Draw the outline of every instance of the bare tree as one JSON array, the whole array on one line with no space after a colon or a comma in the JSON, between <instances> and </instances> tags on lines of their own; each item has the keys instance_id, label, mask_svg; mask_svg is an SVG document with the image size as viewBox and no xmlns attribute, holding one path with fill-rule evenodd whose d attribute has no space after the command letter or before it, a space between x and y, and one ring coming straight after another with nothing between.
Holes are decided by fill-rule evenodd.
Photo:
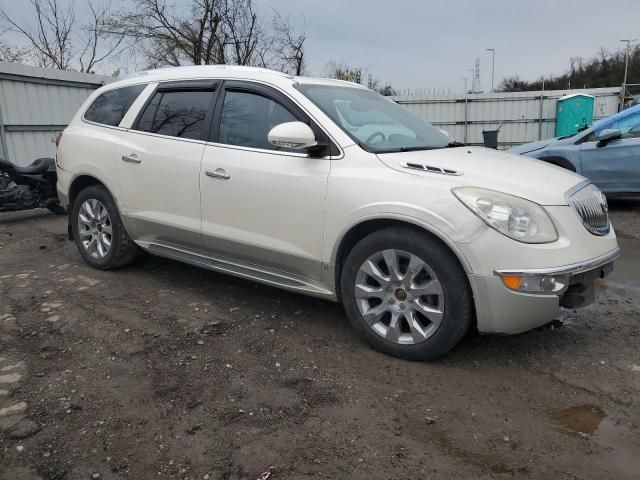
<instances>
[{"instance_id":1,"label":"bare tree","mask_svg":"<svg viewBox=\"0 0 640 480\"><path fill-rule=\"evenodd\" d=\"M82 29L81 39L84 46L82 50L79 54L80 69L82 72L93 73L97 64L111 57L119 55L122 49L127 47L126 44L123 48L124 41L124 37L115 37L109 34L107 23L106 23L111 14L111 6L110 2L97 6L88 1L88 6L91 15L88 23Z\"/></svg>"},{"instance_id":2,"label":"bare tree","mask_svg":"<svg viewBox=\"0 0 640 480\"><path fill-rule=\"evenodd\" d=\"M118 38L126 38L136 44L148 67L173 66L188 64L234 64L281 68L288 71L302 72L303 58L302 48L305 38L304 34L294 33L288 21L284 21L276 12L272 22L255 10L253 0L194 0L190 9L181 9L162 0L134 0L133 8L121 14L112 16L107 23L109 33Z\"/></svg>"},{"instance_id":3,"label":"bare tree","mask_svg":"<svg viewBox=\"0 0 640 480\"><path fill-rule=\"evenodd\" d=\"M109 36L106 27L106 19L110 17L110 3L97 3L102 0L91 0L86 2L89 16L88 23L81 25L76 14L74 1L50 0L29 0L33 13L31 22L21 22L8 14L6 10L0 9L0 25L4 25L9 30L21 34L30 44L30 55L20 57L23 62L27 57L40 66L66 70L76 68L84 72L93 72L97 64L118 54L123 44L123 40Z\"/></svg>"},{"instance_id":4,"label":"bare tree","mask_svg":"<svg viewBox=\"0 0 640 480\"><path fill-rule=\"evenodd\" d=\"M304 44L306 40L306 35L305 31L299 32L294 31L289 20L282 17L279 13L275 12L273 22L274 36L272 44L274 47L274 54L280 70L292 74L299 76L303 74L306 68L304 52Z\"/></svg>"},{"instance_id":5,"label":"bare tree","mask_svg":"<svg viewBox=\"0 0 640 480\"><path fill-rule=\"evenodd\" d=\"M528 88L528 82L520 79L518 75L512 75L504 78L499 85L497 91L505 92L526 91Z\"/></svg>"},{"instance_id":6,"label":"bare tree","mask_svg":"<svg viewBox=\"0 0 640 480\"><path fill-rule=\"evenodd\" d=\"M29 49L10 44L9 42L0 39L0 61L16 63L28 63L30 57L30 53Z\"/></svg>"},{"instance_id":7,"label":"bare tree","mask_svg":"<svg viewBox=\"0 0 640 480\"><path fill-rule=\"evenodd\" d=\"M5 10L0 9L0 22L4 23L9 30L22 34L32 46L34 59L40 66L57 68L63 70L69 69L71 65L72 55L71 35L76 19L73 4L68 4L66 8L61 8L56 0L29 0L34 12L35 25L19 23L8 15Z\"/></svg>"},{"instance_id":8,"label":"bare tree","mask_svg":"<svg viewBox=\"0 0 640 480\"><path fill-rule=\"evenodd\" d=\"M264 31L260 28L258 17L253 8L252 0L221 0L220 5L223 24L220 43L221 48L220 55L221 63L233 63L239 65L250 65L255 63L257 50L260 42L264 41Z\"/></svg>"},{"instance_id":9,"label":"bare tree","mask_svg":"<svg viewBox=\"0 0 640 480\"><path fill-rule=\"evenodd\" d=\"M344 63L338 63L334 60L330 60L325 67L325 75L329 78L348 81L356 83L362 83L362 68L358 67L350 66Z\"/></svg>"},{"instance_id":10,"label":"bare tree","mask_svg":"<svg viewBox=\"0 0 640 480\"><path fill-rule=\"evenodd\" d=\"M183 11L169 6L162 0L135 0L134 7L125 13L112 16L107 23L109 32L115 37L132 39L140 49L150 67L156 67L168 65L175 66L185 63L198 65L203 64L226 63L227 45L227 38L233 35L223 32L224 26L222 12L234 13L236 20L240 15L239 9L231 10L226 1L216 0L195 0L190 10ZM238 55L243 56L242 50L238 44ZM240 43L239 33L235 33L236 40Z\"/></svg>"},{"instance_id":11,"label":"bare tree","mask_svg":"<svg viewBox=\"0 0 640 480\"><path fill-rule=\"evenodd\" d=\"M379 93L384 96L393 96L398 95L398 92L392 87L390 83L387 83L384 87L380 88L375 88L375 90Z\"/></svg>"}]
</instances>

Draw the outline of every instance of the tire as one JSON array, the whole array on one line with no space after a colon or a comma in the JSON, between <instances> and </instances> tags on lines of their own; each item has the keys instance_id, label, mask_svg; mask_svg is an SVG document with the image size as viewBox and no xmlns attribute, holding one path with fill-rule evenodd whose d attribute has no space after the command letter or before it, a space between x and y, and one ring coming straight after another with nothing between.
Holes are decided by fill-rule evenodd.
<instances>
[{"instance_id":1,"label":"tire","mask_svg":"<svg viewBox=\"0 0 640 480\"><path fill-rule=\"evenodd\" d=\"M115 202L104 186L95 185L86 188L80 192L74 200L71 212L70 221L74 240L83 259L94 268L102 270L108 270L122 267L133 262L137 256L138 248L128 235L122 222ZM87 221L94 222L95 226L88 225ZM85 246L88 241L89 247Z\"/></svg>"},{"instance_id":2,"label":"tire","mask_svg":"<svg viewBox=\"0 0 640 480\"><path fill-rule=\"evenodd\" d=\"M473 298L467 277L458 260L448 248L432 236L410 228L394 228L374 232L357 243L347 256L343 265L340 282L342 303L353 327L371 346L384 353L407 360L432 360L447 353L460 341L468 330L474 317ZM396 264L393 271L387 266Z\"/></svg>"}]
</instances>

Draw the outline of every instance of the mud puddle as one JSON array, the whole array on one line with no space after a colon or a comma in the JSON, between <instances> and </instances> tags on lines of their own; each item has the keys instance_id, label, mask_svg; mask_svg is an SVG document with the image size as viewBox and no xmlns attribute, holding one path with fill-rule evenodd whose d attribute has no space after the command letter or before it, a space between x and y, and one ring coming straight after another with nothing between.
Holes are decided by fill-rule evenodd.
<instances>
[{"instance_id":1,"label":"mud puddle","mask_svg":"<svg viewBox=\"0 0 640 480\"><path fill-rule=\"evenodd\" d=\"M551 416L554 421L559 424L572 431L582 434L593 434L606 416L604 412L600 407L593 405L578 405L553 412Z\"/></svg>"},{"instance_id":2,"label":"mud puddle","mask_svg":"<svg viewBox=\"0 0 640 480\"><path fill-rule=\"evenodd\" d=\"M637 429L634 433L628 426L607 416L602 408L596 405L583 404L570 407L552 412L550 416L552 421L570 431L590 440L595 448L601 450L604 455L608 457L611 473L615 473L618 478L640 478L640 443L637 437Z\"/></svg>"}]
</instances>

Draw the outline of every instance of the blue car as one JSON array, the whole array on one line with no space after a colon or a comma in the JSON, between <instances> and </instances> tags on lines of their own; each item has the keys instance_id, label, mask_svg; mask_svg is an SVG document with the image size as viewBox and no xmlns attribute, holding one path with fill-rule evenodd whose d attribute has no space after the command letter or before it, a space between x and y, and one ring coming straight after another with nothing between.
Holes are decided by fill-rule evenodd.
<instances>
[{"instance_id":1,"label":"blue car","mask_svg":"<svg viewBox=\"0 0 640 480\"><path fill-rule=\"evenodd\" d=\"M608 196L640 196L640 105L636 105L617 114L594 123L592 127L571 136L555 138L543 141L528 143L511 149L510 152L530 156L576 172L588 178Z\"/></svg>"}]
</instances>

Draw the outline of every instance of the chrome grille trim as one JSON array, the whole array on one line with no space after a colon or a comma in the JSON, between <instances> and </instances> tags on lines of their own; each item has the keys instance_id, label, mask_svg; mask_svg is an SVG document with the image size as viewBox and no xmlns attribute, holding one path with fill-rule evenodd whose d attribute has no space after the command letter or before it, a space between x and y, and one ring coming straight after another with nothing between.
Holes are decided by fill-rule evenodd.
<instances>
[{"instance_id":1,"label":"chrome grille trim","mask_svg":"<svg viewBox=\"0 0 640 480\"><path fill-rule=\"evenodd\" d=\"M586 229L592 234L602 236L610 232L610 223L608 215L608 209L606 197L596 186L587 181L571 189L567 194L567 199L568 203L581 220Z\"/></svg>"},{"instance_id":2,"label":"chrome grille trim","mask_svg":"<svg viewBox=\"0 0 640 480\"><path fill-rule=\"evenodd\" d=\"M455 170L434 166L416 163L411 162L407 162L401 161L400 165L405 168L439 174L457 176L463 175L463 173Z\"/></svg>"}]
</instances>

